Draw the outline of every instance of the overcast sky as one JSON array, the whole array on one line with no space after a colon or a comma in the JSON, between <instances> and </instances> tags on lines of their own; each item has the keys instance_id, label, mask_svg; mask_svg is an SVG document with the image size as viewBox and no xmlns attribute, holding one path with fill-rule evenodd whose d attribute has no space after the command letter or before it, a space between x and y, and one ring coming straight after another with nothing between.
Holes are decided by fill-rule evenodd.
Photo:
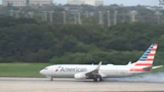
<instances>
[{"instance_id":1,"label":"overcast sky","mask_svg":"<svg viewBox=\"0 0 164 92\"><path fill-rule=\"evenodd\" d=\"M129 5L127 6L131 5L129 6L134 5L150 5L155 6L159 5L159 0L104 0L104 4L106 5L111 4L118 4ZM54 0L58 3L60 3L65 4L67 0Z\"/></svg>"},{"instance_id":2,"label":"overcast sky","mask_svg":"<svg viewBox=\"0 0 164 92\"><path fill-rule=\"evenodd\" d=\"M106 5L113 4L121 4L130 6L133 5L146 5L157 6L159 4L159 0L104 0L104 4ZM53 0L58 4L65 4L67 1L68 0ZM3 0L0 0L0 4L2 1Z\"/></svg>"}]
</instances>

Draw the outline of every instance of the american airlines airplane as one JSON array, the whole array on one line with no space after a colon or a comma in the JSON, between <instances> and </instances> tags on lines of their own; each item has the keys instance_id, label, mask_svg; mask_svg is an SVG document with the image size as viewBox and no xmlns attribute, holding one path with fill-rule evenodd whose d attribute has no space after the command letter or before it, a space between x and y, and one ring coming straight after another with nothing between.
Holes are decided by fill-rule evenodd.
<instances>
[{"instance_id":1,"label":"american airlines airplane","mask_svg":"<svg viewBox=\"0 0 164 92\"><path fill-rule=\"evenodd\" d=\"M81 65L73 64L75 65L69 64L71 65L63 64L49 66L40 71L41 74L46 76L49 77L53 82L53 78L67 78L84 79L94 79L92 80L96 82L99 81L103 81L103 78L108 78L125 77L133 76L135 75L144 73L148 73L152 71L152 69L154 69L162 67L163 66L155 66L153 67L154 58L157 50L158 46L157 44L152 44L139 59L139 60L134 63L130 63L126 65L114 65L112 64L102 65L102 62L101 62L97 65Z\"/></svg>"}]
</instances>

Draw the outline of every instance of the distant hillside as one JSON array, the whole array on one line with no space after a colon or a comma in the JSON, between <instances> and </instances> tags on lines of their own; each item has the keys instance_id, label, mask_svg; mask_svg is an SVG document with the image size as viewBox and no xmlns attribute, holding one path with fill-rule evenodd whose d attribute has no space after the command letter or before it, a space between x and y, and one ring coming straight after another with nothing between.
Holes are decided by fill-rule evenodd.
<instances>
[{"instance_id":1,"label":"distant hillside","mask_svg":"<svg viewBox=\"0 0 164 92\"><path fill-rule=\"evenodd\" d=\"M46 62L57 63L96 63L102 61L105 63L121 64L125 64L130 61L134 61L137 60L150 44L158 42L160 46L159 48L159 52L156 60L158 61L157 64L161 64L163 59L164 43L164 30L163 32L164 27L163 25L153 24L134 23L128 24L120 24L113 26L109 28L96 25L52 25L44 23L37 23L35 20L31 19L27 21L27 19L3 18L3 21L0 22L0 62L43 62L48 63Z\"/></svg>"}]
</instances>

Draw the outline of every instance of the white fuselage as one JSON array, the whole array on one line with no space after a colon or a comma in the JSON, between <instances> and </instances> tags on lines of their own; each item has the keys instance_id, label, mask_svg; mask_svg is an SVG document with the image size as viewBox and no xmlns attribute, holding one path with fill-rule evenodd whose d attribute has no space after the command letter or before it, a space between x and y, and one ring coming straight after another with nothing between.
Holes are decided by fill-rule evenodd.
<instances>
[{"instance_id":1,"label":"white fuselage","mask_svg":"<svg viewBox=\"0 0 164 92\"><path fill-rule=\"evenodd\" d=\"M53 65L48 67L47 67L44 69L40 71L40 73L47 76L47 77L52 76L58 78L73 78L75 74L85 72L94 70L97 66L98 65ZM103 78L120 77L124 77L131 76L137 73L130 71L130 70L132 67L132 65L102 65L100 68L99 73Z\"/></svg>"}]
</instances>

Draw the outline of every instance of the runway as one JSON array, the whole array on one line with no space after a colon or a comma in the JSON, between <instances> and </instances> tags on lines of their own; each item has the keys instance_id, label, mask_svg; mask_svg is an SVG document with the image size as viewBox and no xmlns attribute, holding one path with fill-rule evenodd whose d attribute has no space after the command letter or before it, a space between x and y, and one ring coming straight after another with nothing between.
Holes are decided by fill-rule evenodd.
<instances>
[{"instance_id":1,"label":"runway","mask_svg":"<svg viewBox=\"0 0 164 92\"><path fill-rule=\"evenodd\" d=\"M97 83L90 80L81 81L72 79L56 79L53 81L49 81L48 79L44 78L0 78L0 91L3 92L121 92L126 91L130 92L139 91L143 92L147 91L151 92L160 91L164 91L164 83L143 82L131 82L123 81L107 80L103 82L99 82Z\"/></svg>"}]
</instances>

